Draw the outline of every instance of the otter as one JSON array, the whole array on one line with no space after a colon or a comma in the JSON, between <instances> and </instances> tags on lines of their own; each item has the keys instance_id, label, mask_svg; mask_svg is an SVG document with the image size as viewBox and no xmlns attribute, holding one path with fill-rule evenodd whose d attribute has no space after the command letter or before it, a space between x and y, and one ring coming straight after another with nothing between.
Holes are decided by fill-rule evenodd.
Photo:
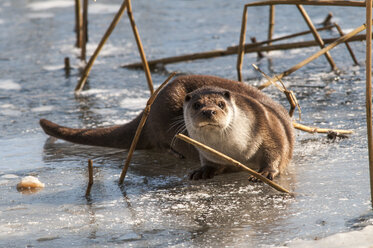
<instances>
[{"instance_id":1,"label":"otter","mask_svg":"<svg viewBox=\"0 0 373 248\"><path fill-rule=\"evenodd\" d=\"M191 145L175 138L176 133L184 133L192 138L228 155L255 170L272 181L291 161L294 142L294 138L292 122L286 110L278 103L257 89L244 83L212 76L194 75L178 77L164 87L160 92L153 104L146 123L141 134L136 149L147 149L168 150L188 159L199 159L202 166L190 174L190 179L194 180L211 178L219 174L236 171L236 167L226 164L218 158L201 150L197 150ZM71 142L81 144L125 149L129 148L143 113L128 123L104 128L86 129L76 129L61 126L44 119L40 119L40 124L46 134Z\"/></svg>"}]
</instances>

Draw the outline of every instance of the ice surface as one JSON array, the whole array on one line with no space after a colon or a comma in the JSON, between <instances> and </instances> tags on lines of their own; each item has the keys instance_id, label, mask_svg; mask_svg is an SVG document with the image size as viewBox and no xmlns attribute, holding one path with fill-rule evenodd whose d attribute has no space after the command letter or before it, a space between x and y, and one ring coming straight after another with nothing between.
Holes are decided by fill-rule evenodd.
<instances>
[{"instance_id":1,"label":"ice surface","mask_svg":"<svg viewBox=\"0 0 373 248\"><path fill-rule=\"evenodd\" d=\"M143 71L124 69L119 65L140 61L130 25L125 17L118 25L93 66L85 89L80 95L74 95L74 89L84 63L78 58L80 51L75 46L73 1L48 1L2 0L1 18L7 25L0 25L1 33L8 37L0 44L0 212L0 247L205 247L261 247L299 244L320 246L330 238L332 245L345 237L364 240L355 231L367 234L372 228L359 229L371 224L371 208L368 176L365 118L365 66L353 66L344 44L330 51L340 71L337 75L331 72L323 56L283 80L288 88L294 91L302 108L302 124L355 130L349 139L328 140L324 135L296 132L296 144L293 161L286 172L275 181L298 194L293 198L279 194L264 184L247 182L247 173L226 174L210 180L193 182L187 179L190 172L199 167L199 162L176 158L173 153L135 150L124 186L118 186L117 182L127 154L126 150L84 146L62 141L51 142L38 124L40 118L46 118L64 126L77 127L99 127L127 123L141 112L149 96ZM186 1L157 0L151 5L144 1L133 1L133 12L148 59L212 50L238 44L243 4L239 1ZM151 72L156 87L165 80L171 70L186 74L211 74L236 80L236 55L167 65ZM255 85L263 79L249 64L255 63L269 75L285 71L319 48L310 48L268 53L264 59L257 60L256 52L244 56L244 80L249 84ZM116 0L90 2L89 37L88 56L93 52L121 3ZM329 10L336 17L340 16L341 25L345 30L355 28L363 23L364 8L312 7L307 9L312 19L322 20ZM276 19L275 35L307 30L307 26L297 11L284 5ZM259 7L249 12L248 35L257 37L258 41L265 40L268 17L267 7ZM48 187L34 195L20 195L16 188L19 178L30 175L41 178ZM87 184L87 159L92 159L94 167L94 183L90 197L84 197ZM288 108L285 96L274 87L270 87L264 91ZM361 62L365 59L364 43L350 43ZM68 56L75 68L68 77L63 73L63 59ZM335 34L327 31L321 35L327 37ZM3 178L10 174L17 178Z\"/></svg>"}]
</instances>

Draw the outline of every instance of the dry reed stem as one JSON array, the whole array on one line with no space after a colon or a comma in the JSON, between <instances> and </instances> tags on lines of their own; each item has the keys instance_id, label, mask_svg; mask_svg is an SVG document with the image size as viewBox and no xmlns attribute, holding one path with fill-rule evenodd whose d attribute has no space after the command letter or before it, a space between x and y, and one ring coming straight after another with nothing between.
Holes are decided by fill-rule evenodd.
<instances>
[{"instance_id":1,"label":"dry reed stem","mask_svg":"<svg viewBox=\"0 0 373 248\"><path fill-rule=\"evenodd\" d=\"M245 50L249 48L258 46L266 44L270 45L270 43L293 38L309 34L312 32L309 30L306 31L299 32L292 34L283 36L276 38L258 42L255 45L251 44L245 44L244 47ZM333 25L323 27L315 29L318 31L330 30L335 26ZM232 50L233 48L236 52L238 47L239 46L231 46L226 49L228 50Z\"/></svg>"},{"instance_id":2,"label":"dry reed stem","mask_svg":"<svg viewBox=\"0 0 373 248\"><path fill-rule=\"evenodd\" d=\"M282 84L283 85L285 90L284 93L286 96L287 100L288 100L291 107L289 111L289 115L292 117L296 107L298 109L299 119L297 120L301 121L301 108L297 99L293 91L291 91L287 90L284 84L281 79L278 79Z\"/></svg>"},{"instance_id":3,"label":"dry reed stem","mask_svg":"<svg viewBox=\"0 0 373 248\"><path fill-rule=\"evenodd\" d=\"M299 9L300 4L309 5L323 5L346 6L350 6L363 7L365 6L362 2L358 1L344 1L336 0L338 1L332 0L306 0L308 1L300 0L272 0L270 1L257 2L246 4L244 7L241 28L240 38L237 56L237 62L236 66L238 78L238 81L243 81L242 74L242 67L244 52L244 42L246 34L246 30L247 16L248 7L257 6L269 5L284 4L298 5ZM336 68L335 65L330 56L331 55L325 55L330 64L335 66L332 66L333 70Z\"/></svg>"},{"instance_id":4,"label":"dry reed stem","mask_svg":"<svg viewBox=\"0 0 373 248\"><path fill-rule=\"evenodd\" d=\"M240 167L245 170L251 175L267 184L277 190L281 192L287 193L291 195L293 195L293 193L263 176L255 171L251 169L239 162L220 152L195 140L188 137L180 133L176 135L176 138L178 138L186 142L217 156L218 156L229 163L230 164L237 167Z\"/></svg>"},{"instance_id":5,"label":"dry reed stem","mask_svg":"<svg viewBox=\"0 0 373 248\"><path fill-rule=\"evenodd\" d=\"M86 61L86 45L88 41L88 0L83 0L83 8L82 27L82 41L81 56L81 60Z\"/></svg>"},{"instance_id":6,"label":"dry reed stem","mask_svg":"<svg viewBox=\"0 0 373 248\"><path fill-rule=\"evenodd\" d=\"M296 97L293 91L289 91L281 79L277 79L282 84L280 85L276 82L278 81L274 81L265 73L257 66L254 64L251 65L258 71L278 89L285 94L286 97L290 105L289 115L292 117L294 112L295 108L298 108L299 118L300 121L301 119L301 109Z\"/></svg>"},{"instance_id":7,"label":"dry reed stem","mask_svg":"<svg viewBox=\"0 0 373 248\"><path fill-rule=\"evenodd\" d=\"M154 89L152 81L152 79L149 67L144 50L142 44L138 31L138 30L136 26L135 21L133 17L131 4L131 0L127 0L127 14L129 18L133 32L137 45L139 51L146 77L148 85L149 91L150 89L150 94L152 94L154 93Z\"/></svg>"},{"instance_id":8,"label":"dry reed stem","mask_svg":"<svg viewBox=\"0 0 373 248\"><path fill-rule=\"evenodd\" d=\"M243 15L242 20L240 37L238 49L238 53L236 68L237 66L238 81L243 81L242 74L242 66L244 51L244 46L246 34L247 15L247 9L246 5L243 9Z\"/></svg>"},{"instance_id":9,"label":"dry reed stem","mask_svg":"<svg viewBox=\"0 0 373 248\"><path fill-rule=\"evenodd\" d=\"M324 20L321 24L321 25L326 26L332 25L331 24L331 20L333 16L333 15L330 11Z\"/></svg>"},{"instance_id":10,"label":"dry reed stem","mask_svg":"<svg viewBox=\"0 0 373 248\"><path fill-rule=\"evenodd\" d=\"M147 102L146 106L144 110L139 124L136 130L136 132L131 144L122 172L119 180L119 184L123 184L130 162L132 158L133 153L136 147L137 143L147 119L151 109L151 105L152 105L161 89L172 79L176 73L174 72L164 81L150 97Z\"/></svg>"},{"instance_id":11,"label":"dry reed stem","mask_svg":"<svg viewBox=\"0 0 373 248\"><path fill-rule=\"evenodd\" d=\"M294 128L310 133L328 133L333 132L339 134L352 134L353 132L352 130L348 130L332 129L321 128L315 127L311 127L307 126L294 122L293 123Z\"/></svg>"},{"instance_id":12,"label":"dry reed stem","mask_svg":"<svg viewBox=\"0 0 373 248\"><path fill-rule=\"evenodd\" d=\"M303 17L311 31L317 43L319 44L320 48L324 48L324 43L321 37L317 31L311 20L306 11L302 5L296 5L298 9L301 13ZM324 55L329 63L331 67L332 70L336 70L337 69L335 64L329 52L326 52Z\"/></svg>"},{"instance_id":13,"label":"dry reed stem","mask_svg":"<svg viewBox=\"0 0 373 248\"><path fill-rule=\"evenodd\" d=\"M253 2L245 5L245 7L261 6L272 5L292 5L299 4L306 5L327 6L335 6L356 7L365 7L365 2L363 1L359 1L343 0L345 1L337 0L268 0L270 1L265 1Z\"/></svg>"},{"instance_id":14,"label":"dry reed stem","mask_svg":"<svg viewBox=\"0 0 373 248\"><path fill-rule=\"evenodd\" d=\"M256 44L257 42L256 37L251 37L250 39L253 44ZM260 59L264 57L264 56L259 50L257 53L258 58Z\"/></svg>"},{"instance_id":15,"label":"dry reed stem","mask_svg":"<svg viewBox=\"0 0 373 248\"><path fill-rule=\"evenodd\" d=\"M89 180L88 185L86 191L85 197L86 195L86 197L90 195L91 190L93 183L93 165L92 160L88 160L88 172L89 176L88 174Z\"/></svg>"},{"instance_id":16,"label":"dry reed stem","mask_svg":"<svg viewBox=\"0 0 373 248\"><path fill-rule=\"evenodd\" d=\"M352 49L347 41L345 43L346 47L349 52L352 59L354 63L354 65L359 65L359 64L354 54ZM343 37L344 33L341 28L337 23L334 23L334 25L339 33L341 37L342 35Z\"/></svg>"},{"instance_id":17,"label":"dry reed stem","mask_svg":"<svg viewBox=\"0 0 373 248\"><path fill-rule=\"evenodd\" d=\"M65 75L66 77L70 76L70 71L71 69L69 57L65 57L64 62L64 67Z\"/></svg>"},{"instance_id":18,"label":"dry reed stem","mask_svg":"<svg viewBox=\"0 0 373 248\"><path fill-rule=\"evenodd\" d=\"M75 14L76 24L75 28L76 34L76 47L81 48L82 46L82 17L81 8L81 4L80 0L75 0Z\"/></svg>"},{"instance_id":19,"label":"dry reed stem","mask_svg":"<svg viewBox=\"0 0 373 248\"><path fill-rule=\"evenodd\" d=\"M152 68L158 64L167 64L176 63L195 60L202 59L206 59L237 54L238 46L233 46L228 48L225 50L216 50L198 53L188 54L158 59L148 61L149 67ZM269 42L269 41L258 42L257 44L245 44L244 49L244 53L255 53L259 51L265 52L279 50L283 50L319 46L313 39L309 41L296 42L290 43L273 45L265 46L259 46ZM142 69L143 67L141 62L137 62L121 66L124 68ZM360 41L365 40L366 35L357 35L349 40L350 42L355 41ZM339 38L332 38L328 39L324 39L324 44L329 44L337 40ZM280 40L282 38L277 38L272 40L272 42ZM310 33L310 31L305 31L307 32L302 32L302 34ZM329 27L327 28L321 28L324 29L330 29Z\"/></svg>"},{"instance_id":20,"label":"dry reed stem","mask_svg":"<svg viewBox=\"0 0 373 248\"><path fill-rule=\"evenodd\" d=\"M281 79L284 77L289 75L317 58L333 48L339 44L345 42L358 33L366 29L366 24L364 24L359 27L355 29L347 34L339 38L335 41L326 47L322 49L296 65L287 70L280 74L279 74L272 78L272 81L274 81L278 78ZM260 89L262 89L269 86L271 83L269 80L268 82L258 87Z\"/></svg>"},{"instance_id":21,"label":"dry reed stem","mask_svg":"<svg viewBox=\"0 0 373 248\"><path fill-rule=\"evenodd\" d=\"M366 114L368 143L369 161L370 180L371 198L371 204L373 208L373 144L372 121L372 34L371 36L372 30L372 0L366 0L366 22L367 26L366 37Z\"/></svg>"},{"instance_id":22,"label":"dry reed stem","mask_svg":"<svg viewBox=\"0 0 373 248\"><path fill-rule=\"evenodd\" d=\"M116 14L114 18L109 27L105 33L96 49L93 54L90 58L86 66L85 67L81 77L75 89L75 93L78 94L83 88L86 82L87 78L94 63L94 62L98 56L99 53L103 47L105 43L115 28L124 12L124 11L127 6L126 0L124 0L120 8Z\"/></svg>"},{"instance_id":23,"label":"dry reed stem","mask_svg":"<svg viewBox=\"0 0 373 248\"><path fill-rule=\"evenodd\" d=\"M272 40L273 32L274 34L275 17L275 7L274 5L270 5L269 20L268 35L267 40ZM271 45L272 43L273 42L269 42L268 45Z\"/></svg>"}]
</instances>

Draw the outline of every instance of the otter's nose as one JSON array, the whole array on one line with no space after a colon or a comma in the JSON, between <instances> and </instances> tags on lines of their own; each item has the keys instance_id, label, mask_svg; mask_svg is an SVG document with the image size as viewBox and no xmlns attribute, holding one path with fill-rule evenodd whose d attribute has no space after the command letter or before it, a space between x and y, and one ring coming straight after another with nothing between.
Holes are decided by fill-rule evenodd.
<instances>
[{"instance_id":1,"label":"otter's nose","mask_svg":"<svg viewBox=\"0 0 373 248\"><path fill-rule=\"evenodd\" d=\"M203 110L202 113L205 117L210 118L215 115L216 115L216 111L214 110Z\"/></svg>"}]
</instances>

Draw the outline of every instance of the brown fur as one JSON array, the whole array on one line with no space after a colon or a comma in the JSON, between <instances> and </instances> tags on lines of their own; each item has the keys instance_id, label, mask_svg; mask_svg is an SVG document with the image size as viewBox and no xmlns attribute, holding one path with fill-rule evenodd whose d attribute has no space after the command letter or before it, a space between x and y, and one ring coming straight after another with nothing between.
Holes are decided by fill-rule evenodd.
<instances>
[{"instance_id":1,"label":"brown fur","mask_svg":"<svg viewBox=\"0 0 373 248\"><path fill-rule=\"evenodd\" d=\"M167 150L171 149L187 158L196 159L200 156L190 144L174 139L175 134L183 130L185 123L183 116L183 110L184 100L188 94L198 96L201 89L213 91L217 91L224 100L224 92L228 92L231 98L224 101L228 112L234 103L241 111L253 124L249 131L253 140L248 140L258 146L253 155L246 162L252 164L259 164L258 170L271 179L288 164L291 158L294 141L292 124L290 118L283 107L255 88L243 83L211 76L193 75L189 76L180 76L167 85L159 94L152 106L150 113L137 146L138 149L154 149ZM95 129L74 129L60 126L44 119L40 120L40 124L46 133L52 136L72 142L81 144L120 148L129 148L141 116L141 113L137 118L124 125ZM193 179L208 178L225 171L231 167L218 166L201 155L201 161L204 167L196 173L191 174ZM217 108L219 102L215 99L221 99L212 93L210 97L209 108L216 108L221 115L224 111ZM235 150L234 146L227 149Z\"/></svg>"}]
</instances>

